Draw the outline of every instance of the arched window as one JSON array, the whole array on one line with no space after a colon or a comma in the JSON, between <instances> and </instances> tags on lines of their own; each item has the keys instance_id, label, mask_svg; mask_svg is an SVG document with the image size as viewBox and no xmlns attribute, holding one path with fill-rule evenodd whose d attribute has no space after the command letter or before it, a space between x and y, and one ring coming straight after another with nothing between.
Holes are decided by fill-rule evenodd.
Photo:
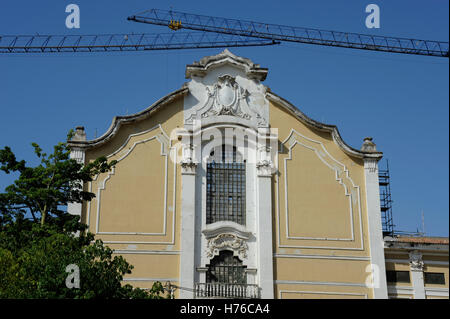
<instances>
[{"instance_id":1,"label":"arched window","mask_svg":"<svg viewBox=\"0 0 450 319\"><path fill-rule=\"evenodd\" d=\"M207 181L206 190L206 223L209 224L220 221L232 221L245 226L245 216L246 204L245 187L246 183L245 178L246 173L245 166L245 162L235 148L227 147L223 144L222 147L217 147L211 154L211 160L207 164L207 168L206 177Z\"/></svg>"},{"instance_id":2,"label":"arched window","mask_svg":"<svg viewBox=\"0 0 450 319\"><path fill-rule=\"evenodd\" d=\"M233 251L224 250L219 253L219 256L214 257L210 262L208 266L208 270L206 274L206 283L217 283L240 284L246 284L246 275L245 270L246 266L243 266L242 261L240 261L238 257L233 256Z\"/></svg>"}]
</instances>

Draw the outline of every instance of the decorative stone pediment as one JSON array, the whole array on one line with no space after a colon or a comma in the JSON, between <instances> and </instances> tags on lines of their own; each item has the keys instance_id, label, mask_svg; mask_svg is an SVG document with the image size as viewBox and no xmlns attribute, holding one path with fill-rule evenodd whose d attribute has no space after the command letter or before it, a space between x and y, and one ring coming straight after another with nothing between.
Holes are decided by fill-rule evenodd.
<instances>
[{"instance_id":1,"label":"decorative stone pediment","mask_svg":"<svg viewBox=\"0 0 450 319\"><path fill-rule=\"evenodd\" d=\"M243 226L234 222L228 221L220 221L212 224L208 224L202 232L207 239L211 238L223 233L231 233L243 239L248 240L251 236L251 232L247 231L247 229Z\"/></svg>"},{"instance_id":2,"label":"decorative stone pediment","mask_svg":"<svg viewBox=\"0 0 450 319\"><path fill-rule=\"evenodd\" d=\"M261 68L259 64L253 63L250 59L242 57L237 56L232 53L226 48L224 51L216 55L203 57L201 60L190 65L187 65L185 74L186 78L191 78L195 76L199 77L203 77L209 73L213 69L215 69L227 64L243 70L245 73L246 77L260 81L264 81L266 77L268 72L267 68Z\"/></svg>"},{"instance_id":3,"label":"decorative stone pediment","mask_svg":"<svg viewBox=\"0 0 450 319\"><path fill-rule=\"evenodd\" d=\"M206 238L207 242L207 249L206 254L209 259L219 254L220 250L229 250L233 251L235 256L237 256L242 260L247 257L248 248L247 243L251 236L251 232L248 232L245 227L236 223L228 221L222 221L207 225L206 227L202 232Z\"/></svg>"},{"instance_id":4,"label":"decorative stone pediment","mask_svg":"<svg viewBox=\"0 0 450 319\"><path fill-rule=\"evenodd\" d=\"M212 258L220 253L221 250L232 250L236 256L237 256L242 260L247 258L248 247L245 239L239 237L234 234L230 233L224 233L218 235L215 237L209 239L207 245L207 257Z\"/></svg>"},{"instance_id":5,"label":"decorative stone pediment","mask_svg":"<svg viewBox=\"0 0 450 319\"><path fill-rule=\"evenodd\" d=\"M250 114L243 113L243 112L240 106L240 100L246 98L249 92L237 85L235 78L229 75L224 75L219 77L217 82L211 89L207 88L208 94L213 100L210 108L202 113L201 116L203 118L216 115L230 115L237 116L248 119L251 118Z\"/></svg>"},{"instance_id":6,"label":"decorative stone pediment","mask_svg":"<svg viewBox=\"0 0 450 319\"><path fill-rule=\"evenodd\" d=\"M256 128L261 127L268 127L268 101L265 97L267 88L259 82L265 79L267 71L245 58L238 57L227 50L217 55L204 58L199 62L187 66L185 76L192 79L188 84L190 94L186 97L184 105L184 124L193 125L196 120L203 126L218 123L233 123Z\"/></svg>"},{"instance_id":7,"label":"decorative stone pediment","mask_svg":"<svg viewBox=\"0 0 450 319\"><path fill-rule=\"evenodd\" d=\"M203 107L201 107L187 119L186 123L192 123L193 119L202 120L211 117L224 115L238 117L247 120L256 120L259 126L267 125L267 121L261 116L255 108L250 106L249 99L250 93L244 88L237 83L235 77L225 74L226 75L219 76L216 83L210 87L206 86L205 88L207 92L207 99Z\"/></svg>"},{"instance_id":8,"label":"decorative stone pediment","mask_svg":"<svg viewBox=\"0 0 450 319\"><path fill-rule=\"evenodd\" d=\"M216 83L211 86L205 86L206 94L206 99L203 105L195 109L185 121L188 124L192 124L194 120L198 120L203 121L214 117L227 116L227 119L216 119L219 121L224 121L229 122L234 120L230 117L237 117L237 121L242 120L255 123L259 127L266 127L268 121L259 109L261 105L257 105L253 103L254 96L248 90L237 83L236 78L228 74L218 76Z\"/></svg>"}]
</instances>

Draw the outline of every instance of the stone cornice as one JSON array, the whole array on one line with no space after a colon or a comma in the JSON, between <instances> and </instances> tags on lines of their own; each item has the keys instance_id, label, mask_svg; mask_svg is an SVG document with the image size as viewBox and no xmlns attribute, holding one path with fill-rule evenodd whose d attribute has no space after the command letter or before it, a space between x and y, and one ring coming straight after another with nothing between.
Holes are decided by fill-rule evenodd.
<instances>
[{"instance_id":1,"label":"stone cornice","mask_svg":"<svg viewBox=\"0 0 450 319\"><path fill-rule=\"evenodd\" d=\"M207 56L203 58L198 62L186 66L185 75L187 79L193 76L197 76L202 77L206 75L210 70L224 64L230 64L242 69L243 69L248 77L249 78L261 81L264 81L266 77L268 72L268 68L261 68L259 64L253 63L250 59L242 57L237 56L230 52L229 50L225 49L224 51L216 55L211 56Z\"/></svg>"},{"instance_id":2,"label":"stone cornice","mask_svg":"<svg viewBox=\"0 0 450 319\"><path fill-rule=\"evenodd\" d=\"M370 158L378 160L382 159L383 153L378 151L371 152L361 151L353 148L346 144L341 137L337 127L335 125L325 124L311 119L289 102L281 97L272 92L268 90L266 94L266 97L269 101L274 102L288 110L288 111L303 123L309 127L320 131L332 133L331 134L334 140L341 149L346 153L351 156L363 159L368 159Z\"/></svg>"},{"instance_id":3,"label":"stone cornice","mask_svg":"<svg viewBox=\"0 0 450 319\"><path fill-rule=\"evenodd\" d=\"M392 250L401 250L405 251L417 250L425 253L427 251L433 252L440 253L440 252L448 254L449 250L449 244L441 244L419 243L411 243L399 242L394 238L384 237L384 247L385 251Z\"/></svg>"},{"instance_id":4,"label":"stone cornice","mask_svg":"<svg viewBox=\"0 0 450 319\"><path fill-rule=\"evenodd\" d=\"M235 235L240 238L247 240L251 237L251 232L248 231L245 226L243 226L234 222L228 221L220 221L215 223L206 225L205 229L201 230L207 239L214 237L223 233L230 233Z\"/></svg>"},{"instance_id":5,"label":"stone cornice","mask_svg":"<svg viewBox=\"0 0 450 319\"><path fill-rule=\"evenodd\" d=\"M128 124L146 119L159 109L186 95L190 91L185 85L183 87L167 95L160 99L152 105L140 112L130 115L122 116L118 116L114 117L111 125L105 134L95 139L86 141L80 140L71 140L67 142L70 148L89 149L94 148L104 144L115 136L123 124Z\"/></svg>"}]
</instances>

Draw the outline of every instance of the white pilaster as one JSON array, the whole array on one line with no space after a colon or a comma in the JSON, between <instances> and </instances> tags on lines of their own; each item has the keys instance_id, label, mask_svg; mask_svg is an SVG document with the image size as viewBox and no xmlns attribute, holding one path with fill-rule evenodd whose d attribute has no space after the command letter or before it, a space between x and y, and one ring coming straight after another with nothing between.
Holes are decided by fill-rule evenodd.
<instances>
[{"instance_id":1,"label":"white pilaster","mask_svg":"<svg viewBox=\"0 0 450 319\"><path fill-rule=\"evenodd\" d=\"M409 257L410 255L410 268L412 284L414 289L414 299L426 299L425 287L424 282L424 276L423 272L424 264L422 258L422 254L418 251L410 251Z\"/></svg>"},{"instance_id":2,"label":"white pilaster","mask_svg":"<svg viewBox=\"0 0 450 319\"><path fill-rule=\"evenodd\" d=\"M202 283L206 283L206 274L208 270L208 268L206 267L197 267L197 271L199 275L199 282Z\"/></svg>"},{"instance_id":3,"label":"white pilaster","mask_svg":"<svg viewBox=\"0 0 450 319\"><path fill-rule=\"evenodd\" d=\"M194 297L193 293L196 267L195 266L195 209L196 211L195 193L196 169L197 165L192 160L192 145L184 145L183 154L183 158L181 162L182 174L182 187L181 194L182 198L181 211L181 242L180 265L180 292L179 297L182 299L190 299Z\"/></svg>"},{"instance_id":4,"label":"white pilaster","mask_svg":"<svg viewBox=\"0 0 450 319\"><path fill-rule=\"evenodd\" d=\"M272 195L271 191L272 181L272 165L269 153L270 149L265 146L259 147L259 161L257 164L257 222L258 262L258 267L257 276L261 290L261 298L266 299L274 299L273 265L273 250L272 217Z\"/></svg>"},{"instance_id":5,"label":"white pilaster","mask_svg":"<svg viewBox=\"0 0 450 319\"><path fill-rule=\"evenodd\" d=\"M78 164L85 165L85 149L77 147L72 147L70 154L70 159L76 160ZM82 203L72 202L67 203L67 211L69 214L79 216L79 220L81 223L82 207ZM77 126L74 135L72 138L73 141L86 141L86 134L83 126ZM74 235L78 237L80 235L80 231L77 231ZM78 182L81 189L83 186L82 181Z\"/></svg>"},{"instance_id":6,"label":"white pilaster","mask_svg":"<svg viewBox=\"0 0 450 319\"><path fill-rule=\"evenodd\" d=\"M377 274L373 273L374 283L373 294L375 299L388 299L386 272L385 265L384 246L381 220L380 197L379 191L378 168L377 159L369 158L364 158L365 178L366 201L368 218L369 244L371 262L375 267L371 268L377 270Z\"/></svg>"}]
</instances>

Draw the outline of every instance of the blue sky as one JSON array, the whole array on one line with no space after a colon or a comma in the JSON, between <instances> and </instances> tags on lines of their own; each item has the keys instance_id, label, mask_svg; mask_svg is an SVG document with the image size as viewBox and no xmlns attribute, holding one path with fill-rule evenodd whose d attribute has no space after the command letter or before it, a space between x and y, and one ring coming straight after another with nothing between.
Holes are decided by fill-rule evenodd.
<instances>
[{"instance_id":1,"label":"blue sky","mask_svg":"<svg viewBox=\"0 0 450 319\"><path fill-rule=\"evenodd\" d=\"M425 215L425 229L428 235L449 236L449 72L448 59L361 51L290 43L274 47L231 48L232 53L247 57L269 69L266 85L296 106L311 118L337 126L346 143L359 149L365 136L371 136L390 163L396 229L414 231L421 226L421 210ZM20 158L36 164L30 144L33 140L46 149L64 139L68 130L78 125L85 126L89 139L102 135L107 130L114 116L137 112L184 84L184 67L206 55L217 54L221 49L95 54L0 55L0 147L9 145ZM444 0L402 1L359 0L347 1L166 1L42 0L38 1L4 0L0 2L0 34L85 34L143 32L170 32L165 28L126 21L127 16L151 8L170 9L201 14L342 31L448 41L449 17L449 2ZM367 29L364 22L366 18L365 7L371 3L378 4L381 12L381 29ZM81 29L67 29L65 7L71 3L78 4L81 12ZM0 174L0 190L11 183L14 177Z\"/></svg>"}]
</instances>

